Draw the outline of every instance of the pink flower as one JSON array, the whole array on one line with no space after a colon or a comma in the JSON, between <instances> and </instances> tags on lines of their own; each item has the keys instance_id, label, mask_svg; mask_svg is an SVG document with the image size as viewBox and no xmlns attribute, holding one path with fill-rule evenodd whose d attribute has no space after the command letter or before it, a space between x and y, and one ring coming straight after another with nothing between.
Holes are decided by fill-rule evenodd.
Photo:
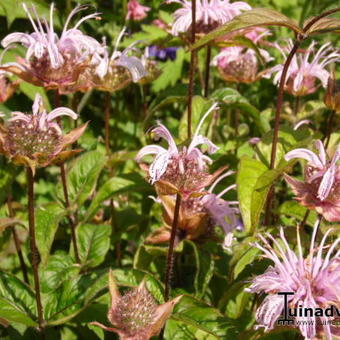
<instances>
[{"instance_id":1,"label":"pink flower","mask_svg":"<svg viewBox=\"0 0 340 340\"><path fill-rule=\"evenodd\" d=\"M174 307L179 301L182 296L180 296L159 306L147 289L144 281L136 288L131 290L122 296L120 295L111 270L109 276L109 288L111 300L111 305L108 312L108 319L113 327L108 327L98 322L92 322L91 324L98 326L107 331L118 333L120 340L148 340L152 337L158 334L171 314Z\"/></svg>"},{"instance_id":2,"label":"pink flower","mask_svg":"<svg viewBox=\"0 0 340 340\"><path fill-rule=\"evenodd\" d=\"M273 246L262 235L258 235L263 242L263 246L257 243L254 245L263 252L265 257L271 260L274 265L268 268L265 273L254 278L251 285L247 290L253 293L266 293L268 294L257 311L256 318L259 327L264 327L266 331L274 328L276 321L282 313L284 306L284 297L276 294L279 292L293 292L294 295L288 295L289 306L292 310L300 306L304 308L322 308L324 309L333 305L339 307L340 287L338 283L340 278L340 252L339 250L334 254L340 241L340 237L330 245L326 246L325 241L331 229L326 232L318 248L315 245L318 226L318 221L314 227L309 253L306 258L303 257L300 239L298 234L298 255L290 247L281 228L280 232L281 242L279 243L276 238L272 236L268 233L266 234ZM295 315L295 321L300 322L299 328L301 333L306 339L311 340L316 338L317 334L321 329L317 329L316 321L318 317L312 316L299 316L295 313L291 313ZM332 340L332 329L329 323L326 322L332 319L324 316L319 318L325 323L322 328L327 340ZM322 257L323 249L328 249L324 258Z\"/></svg>"},{"instance_id":3,"label":"pink flower","mask_svg":"<svg viewBox=\"0 0 340 340\"><path fill-rule=\"evenodd\" d=\"M315 209L318 213L323 215L325 219L331 222L336 222L340 221L340 166L336 164L340 158L340 143L331 161L327 160L327 155L322 143L319 139L316 143L316 147L319 152L319 156L307 149L296 149L289 152L285 155L285 159L288 161L295 158L301 158L307 160L307 165L304 172L304 182L299 181L285 174L285 179L292 188L294 192L297 196L297 200L303 205L311 209Z\"/></svg>"},{"instance_id":4,"label":"pink flower","mask_svg":"<svg viewBox=\"0 0 340 340\"><path fill-rule=\"evenodd\" d=\"M136 0L129 0L128 4L127 5L128 12L126 18L128 20L133 20L138 21L142 20L147 16L147 12L150 11L150 7L143 6Z\"/></svg>"},{"instance_id":5,"label":"pink flower","mask_svg":"<svg viewBox=\"0 0 340 340\"><path fill-rule=\"evenodd\" d=\"M77 119L77 114L68 108L63 107L57 108L48 113L45 110L41 96L37 93L33 106L33 112L31 115L20 112L12 112L12 118L9 119L4 127L0 126L0 152L9 158L15 163L31 167L33 171L37 167L44 167L51 163L59 162L71 156L80 150L69 150L63 151L65 148L73 143L79 138L86 128L86 124L83 126L73 130L68 135L63 135L60 127L54 120L62 116L67 116L73 119Z\"/></svg>"},{"instance_id":6,"label":"pink flower","mask_svg":"<svg viewBox=\"0 0 340 340\"><path fill-rule=\"evenodd\" d=\"M54 32L53 23L53 18L54 4L51 3L49 23L44 19L40 19L34 7L30 9L23 3L23 7L27 15L33 26L34 32L29 34L27 33L16 32L8 35L2 40L2 44L6 49L11 47L14 43L20 43L27 49L26 53L25 60L19 58L17 63L9 63L2 66L2 69L11 72L28 81L36 85L43 86L47 88L61 88L76 83L80 73L90 66L96 69L99 57L105 52L105 47L91 37L84 34L79 30L79 26L85 21L89 19L98 19L98 13L91 14L84 17L72 28L68 28L70 21L75 14L87 8L83 6L78 6L72 11L67 19L60 37Z\"/></svg>"},{"instance_id":7,"label":"pink flower","mask_svg":"<svg viewBox=\"0 0 340 340\"><path fill-rule=\"evenodd\" d=\"M196 0L196 29L197 33L206 33L231 20L245 10L249 10L252 8L245 2L239 1L232 3L227 0ZM190 29L192 22L191 5L191 1L183 0L168 0L167 3L179 3L182 7L174 12L174 22L172 28L172 34L177 36L180 33L185 33Z\"/></svg>"},{"instance_id":8,"label":"pink flower","mask_svg":"<svg viewBox=\"0 0 340 340\"><path fill-rule=\"evenodd\" d=\"M326 88L328 79L330 75L328 71L324 68L329 64L340 60L340 53L329 45L330 43L323 44L318 51L314 54L314 47L316 43L313 41L305 52L301 53L295 54L293 58L287 74L287 81L285 85L285 90L289 93L295 96L302 96L313 93L317 90L318 86L316 82L318 78L325 89ZM274 66L266 76L275 73L274 84L278 84L283 70L283 64ZM282 48L277 45L284 58L287 58L287 54L292 48L293 43L290 39L286 48Z\"/></svg>"},{"instance_id":9,"label":"pink flower","mask_svg":"<svg viewBox=\"0 0 340 340\"><path fill-rule=\"evenodd\" d=\"M171 183L176 188L180 188L183 193L188 194L207 185L205 180L210 177L207 171L206 163L211 163L211 159L200 150L198 146L204 144L208 146L208 153L211 154L217 151L218 147L207 138L198 133L201 128L204 121L209 114L216 109L217 105L215 103L205 114L199 123L195 133L189 146L178 149L174 140L168 129L163 125L159 123L152 131L157 138L162 138L166 140L168 144L168 150L158 145L149 145L142 148L137 154L136 159L138 162L147 155L156 155L148 170L150 178L152 184L161 180Z\"/></svg>"}]
</instances>

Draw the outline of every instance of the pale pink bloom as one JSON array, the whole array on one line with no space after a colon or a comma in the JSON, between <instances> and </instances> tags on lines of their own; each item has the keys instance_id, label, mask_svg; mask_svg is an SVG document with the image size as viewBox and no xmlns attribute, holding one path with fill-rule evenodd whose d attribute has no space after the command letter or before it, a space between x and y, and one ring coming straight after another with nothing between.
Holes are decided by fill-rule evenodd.
<instances>
[{"instance_id":1,"label":"pale pink bloom","mask_svg":"<svg viewBox=\"0 0 340 340\"><path fill-rule=\"evenodd\" d=\"M133 20L138 21L142 20L147 16L147 12L150 11L150 7L143 6L136 0L129 0L128 4L127 5L127 10L128 10L126 19L129 20Z\"/></svg>"},{"instance_id":2,"label":"pale pink bloom","mask_svg":"<svg viewBox=\"0 0 340 340\"><path fill-rule=\"evenodd\" d=\"M48 113L44 107L41 96L37 93L32 109L32 114L27 114L20 112L12 112L12 116L0 130L0 152L9 158L15 163L31 167L34 170L37 166L42 167L46 166L52 162L56 162L65 159L80 151L78 150L63 150L81 136L87 125L72 130L68 135L63 135L60 126L54 121L62 116L66 116L77 120L77 114L71 110L65 107L57 108Z\"/></svg>"},{"instance_id":3,"label":"pale pink bloom","mask_svg":"<svg viewBox=\"0 0 340 340\"><path fill-rule=\"evenodd\" d=\"M20 43L27 49L26 53L25 60L19 59L19 63L9 63L2 66L4 69L19 75L30 72L34 83L42 82L42 86L49 87L67 86L77 81L80 72L86 68L91 66L96 67L98 61L105 51L106 47L101 45L98 41L91 37L84 34L79 30L79 26L85 21L89 19L98 19L98 13L94 13L86 16L79 20L73 28L69 28L70 21L74 15L87 8L84 6L79 6L72 10L72 11L67 19L60 37L55 33L53 25L54 4L52 3L50 9L50 14L49 23L45 18L41 19L37 13L35 7L29 8L23 3L23 7L34 29L34 33L25 33L17 32L7 35L2 41L2 45L7 49L16 43ZM26 81L29 76L25 75Z\"/></svg>"},{"instance_id":4,"label":"pale pink bloom","mask_svg":"<svg viewBox=\"0 0 340 340\"><path fill-rule=\"evenodd\" d=\"M326 220L333 222L340 221L340 166L337 164L340 158L340 144L338 145L333 157L331 160L327 160L327 155L323 144L319 139L316 143L316 148L318 149L319 155L307 149L302 148L293 150L289 152L285 155L285 159L288 161L295 158L301 158L308 161L304 174L304 182L298 181L285 174L285 178L292 188L301 204L315 210L324 216Z\"/></svg>"},{"instance_id":5,"label":"pale pink bloom","mask_svg":"<svg viewBox=\"0 0 340 340\"><path fill-rule=\"evenodd\" d=\"M209 114L216 109L217 104L214 104L205 114L199 123L191 142L188 148L184 147L179 150L169 130L163 125L159 123L152 131L157 138L162 138L166 140L168 144L168 150L158 145L149 145L142 148L137 154L136 159L138 162L147 155L155 155L155 157L149 168L149 172L150 180L152 184L160 180L166 173L169 167L174 167L179 170L179 175L176 170L176 175L189 176L186 172L189 168L196 173L200 171L204 170L206 163L211 163L211 159L202 152L197 146L204 144L208 146L208 153L211 154L217 151L218 147L207 138L199 134L199 130L200 130L204 121Z\"/></svg>"},{"instance_id":6,"label":"pale pink bloom","mask_svg":"<svg viewBox=\"0 0 340 340\"><path fill-rule=\"evenodd\" d=\"M305 52L295 54L289 67L286 80L285 89L286 91L295 96L302 96L313 93L318 89L317 81L318 78L322 86L326 88L328 79L331 74L326 70L326 66L331 63L338 62L340 59L340 55L339 51L333 48L330 43L323 44L316 53L314 52L316 43L314 40ZM275 72L274 80L274 84L279 84L284 64L280 64L273 67L266 75L266 78ZM287 58L287 54L292 48L293 42L289 39L287 46L283 48L278 45L276 45L282 54L284 58Z\"/></svg>"},{"instance_id":7,"label":"pale pink bloom","mask_svg":"<svg viewBox=\"0 0 340 340\"><path fill-rule=\"evenodd\" d=\"M318 221L314 226L308 257L304 258L299 235L298 234L297 254L291 249L284 235L283 229L280 230L281 243L274 237L267 233L268 241L262 235L258 235L264 245L257 243L254 245L261 250L264 254L263 256L269 259L273 262L273 266L269 266L265 273L254 278L251 285L246 291L254 293L264 293L268 294L257 311L256 318L259 327L264 327L266 331L273 329L279 316L283 313L284 305L284 297L277 294L279 292L292 292L295 294L287 296L290 309L301 307L306 308L324 308L335 306L339 306L340 286L338 283L340 278L340 251L335 252L338 248L340 242L340 238L336 239L331 245L325 246L326 239L331 229L326 232L318 248L315 243L318 226ZM301 333L306 340L310 340L315 339L321 329L317 329L316 321L318 317L308 315L302 317L295 315L295 321L300 323L299 328ZM332 319L324 316L319 318L325 323L322 328L327 340L332 340L332 327L326 322ZM322 256L324 249L328 249L326 255Z\"/></svg>"},{"instance_id":8,"label":"pale pink bloom","mask_svg":"<svg viewBox=\"0 0 340 340\"><path fill-rule=\"evenodd\" d=\"M251 10L251 7L245 2L239 1L232 3L227 0L196 0L196 29L197 33L206 33L231 20L245 10ZM168 0L167 3L179 3L182 7L174 12L174 22L172 26L172 34L176 36L180 33L185 33L191 28L192 20L192 13L191 1L185 0Z\"/></svg>"}]
</instances>

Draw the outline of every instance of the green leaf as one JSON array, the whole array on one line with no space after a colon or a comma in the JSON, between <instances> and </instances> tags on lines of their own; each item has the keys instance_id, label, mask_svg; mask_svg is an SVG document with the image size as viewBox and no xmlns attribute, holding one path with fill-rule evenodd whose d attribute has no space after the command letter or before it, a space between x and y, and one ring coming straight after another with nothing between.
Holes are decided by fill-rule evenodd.
<instances>
[{"instance_id":1,"label":"green leaf","mask_svg":"<svg viewBox=\"0 0 340 340\"><path fill-rule=\"evenodd\" d=\"M211 100L204 98L200 96L194 96L192 102L192 132L194 133L196 128L204 114L208 111L212 104ZM179 137L182 142L186 140L188 136L188 121L187 117L188 113L186 110L180 121L179 130ZM209 121L209 116L203 125L202 129L200 133L204 134L203 132ZM210 119L213 116L211 115Z\"/></svg>"},{"instance_id":2,"label":"green leaf","mask_svg":"<svg viewBox=\"0 0 340 340\"><path fill-rule=\"evenodd\" d=\"M220 339L229 339L236 338L236 333L234 327L230 321L230 320L225 317L216 309L204 303L189 296L183 296L182 298L175 307L172 315L169 321L167 322L164 334L166 339L207 339L211 340Z\"/></svg>"},{"instance_id":3,"label":"green leaf","mask_svg":"<svg viewBox=\"0 0 340 340\"><path fill-rule=\"evenodd\" d=\"M48 98L44 89L45 88L35 86L26 82L21 82L20 85L20 90L29 98L33 101L34 101L36 94L40 94L42 96L45 107L49 112L51 110L51 106Z\"/></svg>"},{"instance_id":4,"label":"green leaf","mask_svg":"<svg viewBox=\"0 0 340 340\"><path fill-rule=\"evenodd\" d=\"M15 177L17 168L12 164L2 164L2 160L0 160L0 205L7 199L8 193L10 189L10 187Z\"/></svg>"},{"instance_id":5,"label":"green leaf","mask_svg":"<svg viewBox=\"0 0 340 340\"><path fill-rule=\"evenodd\" d=\"M78 226L76 231L77 235L79 255L82 265L86 267L95 267L103 262L107 253L109 249L110 245L111 226L103 224L102 225L88 224Z\"/></svg>"},{"instance_id":6,"label":"green leaf","mask_svg":"<svg viewBox=\"0 0 340 340\"><path fill-rule=\"evenodd\" d=\"M234 275L234 280L236 280L239 275L247 265L252 263L255 259L260 251L259 250L258 248L250 248L240 259L236 264L233 271Z\"/></svg>"},{"instance_id":7,"label":"green leaf","mask_svg":"<svg viewBox=\"0 0 340 340\"><path fill-rule=\"evenodd\" d=\"M196 262L196 271L194 285L196 293L195 295L199 298L203 297L208 287L209 283L212 278L214 271L214 261L213 257L211 253L206 251L192 242L187 240L186 244L190 245L193 249Z\"/></svg>"},{"instance_id":8,"label":"green leaf","mask_svg":"<svg viewBox=\"0 0 340 340\"><path fill-rule=\"evenodd\" d=\"M38 325L34 320L35 319L36 309L35 298L34 294L31 290L26 284L15 277L9 274L4 273L0 272L0 317L11 323L16 322L33 327Z\"/></svg>"},{"instance_id":9,"label":"green leaf","mask_svg":"<svg viewBox=\"0 0 340 340\"><path fill-rule=\"evenodd\" d=\"M306 35L315 35L323 33L326 33L334 31L340 31L340 19L336 18L326 17L320 19L315 23L306 31ZM304 28L310 21L311 20L315 18L309 18L304 24Z\"/></svg>"},{"instance_id":10,"label":"green leaf","mask_svg":"<svg viewBox=\"0 0 340 340\"><path fill-rule=\"evenodd\" d=\"M245 156L240 159L239 168L237 174L237 186L238 198L243 221L245 228L246 232L252 232L256 226L254 223L254 217L259 215L262 209L262 205L255 201L253 196L258 180L268 169L264 164L254 159L249 158L248 156ZM262 195L256 194L257 197Z\"/></svg>"},{"instance_id":11,"label":"green leaf","mask_svg":"<svg viewBox=\"0 0 340 340\"><path fill-rule=\"evenodd\" d=\"M50 203L36 209L36 234L37 244L39 251L42 265L45 265L47 262L52 244L60 221L65 215L65 211L56 203Z\"/></svg>"},{"instance_id":12,"label":"green leaf","mask_svg":"<svg viewBox=\"0 0 340 340\"><path fill-rule=\"evenodd\" d=\"M169 60L163 63L161 67L161 74L157 79L152 82L152 90L155 92L159 92L163 90L169 86L174 86L180 79L182 75L182 70L184 61L185 53L183 48L177 49L176 59L173 61Z\"/></svg>"},{"instance_id":13,"label":"green leaf","mask_svg":"<svg viewBox=\"0 0 340 340\"><path fill-rule=\"evenodd\" d=\"M302 221L304 217L307 210L307 208L302 206L296 201L285 201L279 208L279 215L287 215L293 217L294 217L299 220L297 221ZM316 211L310 210L310 212L306 222L308 225L313 226L316 220L317 216L317 215Z\"/></svg>"},{"instance_id":14,"label":"green leaf","mask_svg":"<svg viewBox=\"0 0 340 340\"><path fill-rule=\"evenodd\" d=\"M79 265L75 264L71 256L62 252L51 255L47 265L43 272L42 279L42 292L47 293L52 290L56 290L61 286L67 281L74 277L79 273L80 269Z\"/></svg>"},{"instance_id":15,"label":"green leaf","mask_svg":"<svg viewBox=\"0 0 340 340\"><path fill-rule=\"evenodd\" d=\"M274 10L266 8L253 8L252 10L246 11L229 21L225 24L218 27L218 28L204 36L204 37L196 42L192 47L192 49L196 49L220 37L232 32L242 29L258 26L282 26L287 27L293 30L297 33L303 33L302 31L295 22L284 15Z\"/></svg>"},{"instance_id":16,"label":"green leaf","mask_svg":"<svg viewBox=\"0 0 340 340\"><path fill-rule=\"evenodd\" d=\"M102 170L104 166L106 161L106 157L102 153L98 151L90 151L83 154L74 161L68 173L68 188L69 192L70 202L75 203L80 207L85 201L93 192L95 188L99 175Z\"/></svg>"},{"instance_id":17,"label":"green leaf","mask_svg":"<svg viewBox=\"0 0 340 340\"><path fill-rule=\"evenodd\" d=\"M247 99L240 94L237 90L230 88L222 88L213 92L210 97L211 99L215 99L230 107L238 108L242 111L249 114L252 118L255 124L261 133L263 133L270 130L270 126L268 122L261 119L261 115L258 109L249 103Z\"/></svg>"},{"instance_id":18,"label":"green leaf","mask_svg":"<svg viewBox=\"0 0 340 340\"><path fill-rule=\"evenodd\" d=\"M129 190L135 183L131 180L120 177L112 177L106 182L102 185L92 200L84 218L84 222L90 220L96 213L100 206L103 201L107 200L115 195L115 194Z\"/></svg>"}]
</instances>

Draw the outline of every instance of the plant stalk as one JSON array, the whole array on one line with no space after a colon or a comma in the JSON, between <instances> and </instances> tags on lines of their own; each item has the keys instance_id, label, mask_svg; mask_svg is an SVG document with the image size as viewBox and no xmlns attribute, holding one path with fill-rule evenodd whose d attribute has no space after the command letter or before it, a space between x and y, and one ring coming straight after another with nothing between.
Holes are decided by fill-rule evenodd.
<instances>
[{"instance_id":1,"label":"plant stalk","mask_svg":"<svg viewBox=\"0 0 340 340\"><path fill-rule=\"evenodd\" d=\"M106 152L107 156L109 156L111 152L110 151L110 121L111 101L111 93L109 92L108 91L105 95L105 142Z\"/></svg>"},{"instance_id":2,"label":"plant stalk","mask_svg":"<svg viewBox=\"0 0 340 340\"><path fill-rule=\"evenodd\" d=\"M172 226L171 230L171 234L169 243L169 247L167 257L166 269L165 282L165 290L164 297L165 301L169 301L170 291L171 281L171 277L173 273L174 261L174 245L177 232L178 223L180 210L181 200L181 195L177 193L176 200L174 214Z\"/></svg>"},{"instance_id":3,"label":"plant stalk","mask_svg":"<svg viewBox=\"0 0 340 340\"><path fill-rule=\"evenodd\" d=\"M74 217L68 215L68 220L71 228L71 238L74 250L75 258L76 261L79 265L81 262L79 256L78 246L77 242L76 233L76 223ZM68 210L70 208L69 195L68 193L67 180L65 165L63 162L60 166L60 169L62 185L65 202L65 206ZM56 90L55 93L55 106L56 108L61 106L60 99L60 95L58 90ZM57 120L60 127L62 127L62 122L59 116Z\"/></svg>"},{"instance_id":4,"label":"plant stalk","mask_svg":"<svg viewBox=\"0 0 340 340\"><path fill-rule=\"evenodd\" d=\"M209 94L209 88L210 72L211 54L211 44L207 45L206 52L205 70L205 74L204 91L204 97L207 98Z\"/></svg>"},{"instance_id":5,"label":"plant stalk","mask_svg":"<svg viewBox=\"0 0 340 340\"><path fill-rule=\"evenodd\" d=\"M15 245L16 251L18 256L23 277L25 283L29 284L27 269L22 252L20 243L15 226L12 226L11 229L13 238ZM14 213L12 205L12 195L11 193L8 195L7 202L9 216L10 218L14 218Z\"/></svg>"},{"instance_id":6,"label":"plant stalk","mask_svg":"<svg viewBox=\"0 0 340 340\"><path fill-rule=\"evenodd\" d=\"M194 88L194 78L196 59L196 51L191 51L189 75L188 97L188 118L187 116L188 122L188 138L191 139L192 133L192 103ZM191 35L191 44L195 44L196 28L196 0L192 0L192 14Z\"/></svg>"},{"instance_id":7,"label":"plant stalk","mask_svg":"<svg viewBox=\"0 0 340 340\"><path fill-rule=\"evenodd\" d=\"M35 222L34 199L34 175L31 168L27 168L28 194L28 208L29 230L30 241L31 259L33 272L35 291L35 295L37 308L39 329L43 334L44 328L43 308L41 301L40 284L38 267L40 262L40 257L38 249L36 244L35 227Z\"/></svg>"},{"instance_id":8,"label":"plant stalk","mask_svg":"<svg viewBox=\"0 0 340 340\"><path fill-rule=\"evenodd\" d=\"M336 114L335 115L335 110L332 110L331 114L329 118L328 123L327 130L325 138L325 148L326 150L328 146L331 138L331 133L332 135L334 121Z\"/></svg>"}]
</instances>

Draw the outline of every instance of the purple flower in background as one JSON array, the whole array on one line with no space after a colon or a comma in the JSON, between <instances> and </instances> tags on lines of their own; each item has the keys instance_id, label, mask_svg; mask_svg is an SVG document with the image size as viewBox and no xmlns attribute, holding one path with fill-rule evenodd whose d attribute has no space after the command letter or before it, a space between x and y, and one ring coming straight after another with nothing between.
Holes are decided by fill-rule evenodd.
<instances>
[{"instance_id":1,"label":"purple flower in background","mask_svg":"<svg viewBox=\"0 0 340 340\"><path fill-rule=\"evenodd\" d=\"M316 53L314 51L316 42L313 41L307 49L307 50L302 53L295 54L293 58L287 74L287 80L285 86L285 90L289 93L295 96L304 96L315 92L318 88L317 79L320 81L322 86L326 88L330 73L326 70L326 66L331 63L336 62L340 60L340 55L339 51L333 48L330 43L323 44ZM274 80L274 84L278 84L283 70L283 64L280 64L273 67L265 77L267 77L271 74L275 73ZM277 47L285 58L287 58L287 53L291 50L293 43L290 39L287 46L283 48L276 44Z\"/></svg>"},{"instance_id":2,"label":"purple flower in background","mask_svg":"<svg viewBox=\"0 0 340 340\"><path fill-rule=\"evenodd\" d=\"M196 0L196 33L207 33L221 25L222 25L231 20L245 10L251 10L251 7L246 2L238 1L232 3L228 0ZM190 30L192 22L191 11L191 1L183 0L167 0L166 3L179 3L182 7L174 12L174 22L172 26L172 34L176 36L180 33L184 33Z\"/></svg>"},{"instance_id":3,"label":"purple flower in background","mask_svg":"<svg viewBox=\"0 0 340 340\"><path fill-rule=\"evenodd\" d=\"M304 173L304 182L295 179L285 174L285 178L287 182L292 188L297 197L296 199L303 205L311 209L315 209L318 213L323 215L326 220L332 222L340 222L340 166L337 164L340 158L340 143L338 146L331 160L328 159L323 143L319 140L316 143L316 148L318 149L319 155L307 149L302 148L293 150L289 152L284 156L287 161L295 158L299 158L307 160L307 164Z\"/></svg>"},{"instance_id":4,"label":"purple flower in background","mask_svg":"<svg viewBox=\"0 0 340 340\"><path fill-rule=\"evenodd\" d=\"M315 245L318 223L314 227L309 253L307 257L303 257L300 239L298 234L297 254L290 247L281 228L280 233L280 242L270 234L266 233L269 241L259 234L262 244L256 243L255 246L263 252L265 257L273 261L273 266L269 266L265 273L254 278L251 285L247 290L252 293L264 293L268 294L257 311L256 318L259 327L264 327L266 331L273 329L277 320L284 310L284 297L277 292L291 292L295 294L287 296L290 309L301 307L306 308L326 308L333 305L339 307L340 287L339 283L340 275L340 251L335 252L340 242L340 237L330 245L324 245L331 228L326 232L319 246ZM302 335L309 340L315 339L318 333L322 331L328 340L332 339L333 328L326 322L332 319L324 316L319 317L324 323L322 327L317 328L316 322L318 317L312 316L299 316L295 314L295 321L300 322L299 328ZM323 249L327 249L326 255L322 257Z\"/></svg>"},{"instance_id":5,"label":"purple flower in background","mask_svg":"<svg viewBox=\"0 0 340 340\"><path fill-rule=\"evenodd\" d=\"M153 57L161 61L165 61L169 59L171 60L175 60L176 58L178 47L172 47L162 48L155 45L153 45L148 47L147 48L147 53L149 57Z\"/></svg>"}]
</instances>

